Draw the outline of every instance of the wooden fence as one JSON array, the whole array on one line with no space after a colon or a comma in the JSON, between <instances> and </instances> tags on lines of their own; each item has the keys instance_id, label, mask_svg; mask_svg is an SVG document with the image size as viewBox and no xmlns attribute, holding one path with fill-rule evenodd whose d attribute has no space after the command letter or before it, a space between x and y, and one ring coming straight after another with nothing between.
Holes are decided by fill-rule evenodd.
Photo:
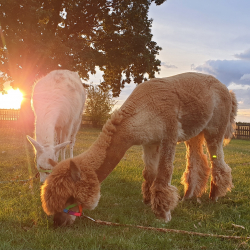
<instances>
[{"instance_id":1,"label":"wooden fence","mask_svg":"<svg viewBox=\"0 0 250 250\"><path fill-rule=\"evenodd\" d=\"M82 126L87 127L92 127L92 121L90 116L83 115L82 118Z\"/></svg>"},{"instance_id":2,"label":"wooden fence","mask_svg":"<svg viewBox=\"0 0 250 250\"><path fill-rule=\"evenodd\" d=\"M18 129L19 127L20 110L16 109L0 109L0 127L3 128Z\"/></svg>"},{"instance_id":3,"label":"wooden fence","mask_svg":"<svg viewBox=\"0 0 250 250\"><path fill-rule=\"evenodd\" d=\"M14 125L18 125L18 121L20 117L20 110L14 109L0 109L0 125L7 125L8 127ZM236 130L234 136L235 139L245 139L250 140L250 123L242 123L238 122L240 123L236 123ZM84 115L83 116L82 125L85 126L91 127L92 126L91 117Z\"/></svg>"},{"instance_id":4,"label":"wooden fence","mask_svg":"<svg viewBox=\"0 0 250 250\"><path fill-rule=\"evenodd\" d=\"M234 136L234 138L239 139L246 139L250 140L250 123L236 123L236 130Z\"/></svg>"},{"instance_id":5,"label":"wooden fence","mask_svg":"<svg viewBox=\"0 0 250 250\"><path fill-rule=\"evenodd\" d=\"M0 109L0 127L15 127L20 125L20 109ZM84 115L83 114L82 122L82 126L88 127L92 127L92 124L91 117Z\"/></svg>"},{"instance_id":6,"label":"wooden fence","mask_svg":"<svg viewBox=\"0 0 250 250\"><path fill-rule=\"evenodd\" d=\"M0 109L0 119L1 123L3 121L17 121L19 118L20 114L20 110L18 109Z\"/></svg>"}]
</instances>

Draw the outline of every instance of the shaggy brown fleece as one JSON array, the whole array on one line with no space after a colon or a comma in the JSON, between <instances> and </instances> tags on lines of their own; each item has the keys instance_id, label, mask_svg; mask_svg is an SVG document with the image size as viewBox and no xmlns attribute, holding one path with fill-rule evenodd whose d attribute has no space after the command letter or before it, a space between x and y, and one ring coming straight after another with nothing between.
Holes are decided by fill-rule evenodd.
<instances>
[{"instance_id":1,"label":"shaggy brown fleece","mask_svg":"<svg viewBox=\"0 0 250 250\"><path fill-rule=\"evenodd\" d=\"M186 161L187 163L186 170L183 175L181 182L184 186L184 193L185 193L184 197L189 198L193 196L199 197L205 192L210 172L210 169L208 165L207 156L203 152L204 137L203 132L197 136L185 142L187 150L186 153Z\"/></svg>"},{"instance_id":2,"label":"shaggy brown fleece","mask_svg":"<svg viewBox=\"0 0 250 250\"><path fill-rule=\"evenodd\" d=\"M218 169L218 164L217 166L215 162L216 161L212 162L212 176L211 180L210 197L212 199L217 200L218 197L221 197L226 195L227 191L231 191L231 190L233 187L231 172L231 168L225 163L222 165L224 165L222 169Z\"/></svg>"},{"instance_id":3,"label":"shaggy brown fleece","mask_svg":"<svg viewBox=\"0 0 250 250\"><path fill-rule=\"evenodd\" d=\"M166 183L160 182L162 183L156 182L154 182L150 189L151 193L151 207L156 216L160 218L164 218L166 223L167 221L168 223L168 218L165 218L165 213L171 211L169 210L174 210L174 209L178 204L179 199L178 190L177 188L173 186Z\"/></svg>"},{"instance_id":4,"label":"shaggy brown fleece","mask_svg":"<svg viewBox=\"0 0 250 250\"><path fill-rule=\"evenodd\" d=\"M61 212L65 207L67 201L70 197L74 197L75 201L79 204L83 204L85 209L94 209L93 204L97 204L99 200L100 194L100 187L98 179L96 174L94 170L90 167L86 167L79 169L72 169L74 165L78 168L72 161L68 160L66 164L59 164L54 168L52 173L46 180L44 184L41 189L41 193L42 205L45 212L49 215L55 214L57 212Z\"/></svg>"}]
</instances>

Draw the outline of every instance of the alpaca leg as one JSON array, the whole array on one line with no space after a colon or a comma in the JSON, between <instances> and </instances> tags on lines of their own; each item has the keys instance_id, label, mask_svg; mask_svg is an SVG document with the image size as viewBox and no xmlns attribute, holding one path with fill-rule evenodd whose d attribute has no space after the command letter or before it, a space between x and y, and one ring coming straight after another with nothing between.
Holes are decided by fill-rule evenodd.
<instances>
[{"instance_id":1,"label":"alpaca leg","mask_svg":"<svg viewBox=\"0 0 250 250\"><path fill-rule=\"evenodd\" d=\"M143 145L143 159L145 166L144 170L143 171L143 176L145 180L142 185L143 200L145 204L150 204L151 198L150 188L157 174L157 171L159 159L159 144L153 144L149 145Z\"/></svg>"},{"instance_id":2,"label":"alpaca leg","mask_svg":"<svg viewBox=\"0 0 250 250\"><path fill-rule=\"evenodd\" d=\"M63 148L61 151L61 160L65 160L66 150L66 148Z\"/></svg>"},{"instance_id":3,"label":"alpaca leg","mask_svg":"<svg viewBox=\"0 0 250 250\"><path fill-rule=\"evenodd\" d=\"M62 130L60 129L56 129L56 140L55 145L57 145L61 143L61 136ZM56 161L58 162L60 152L59 150L56 154Z\"/></svg>"},{"instance_id":4,"label":"alpaca leg","mask_svg":"<svg viewBox=\"0 0 250 250\"><path fill-rule=\"evenodd\" d=\"M210 169L208 165L207 156L203 152L204 135L202 133L197 136L185 142L186 148L186 159L187 163L186 165L186 169L182 177L182 181L181 182L184 186L184 199L191 198L194 194L194 196L199 197L203 194L206 189L206 185L210 174Z\"/></svg>"},{"instance_id":5,"label":"alpaca leg","mask_svg":"<svg viewBox=\"0 0 250 250\"><path fill-rule=\"evenodd\" d=\"M158 170L157 175L150 189L151 193L151 205L152 209L157 217L163 218L167 222L171 220L171 211L177 206L179 198L177 188L171 185L171 181L173 169L173 164L175 153L175 149L176 143L169 141L165 141L163 140L160 146L159 153L160 153L159 158Z\"/></svg>"},{"instance_id":6,"label":"alpaca leg","mask_svg":"<svg viewBox=\"0 0 250 250\"><path fill-rule=\"evenodd\" d=\"M230 191L233 186L231 172L231 168L226 164L224 160L223 145L223 138L217 139L219 138L212 138L207 135L208 136L205 135L206 140L212 167L211 176L212 174L210 192L209 198L213 200L217 201L218 197L221 197L226 195L227 191Z\"/></svg>"},{"instance_id":7,"label":"alpaca leg","mask_svg":"<svg viewBox=\"0 0 250 250\"><path fill-rule=\"evenodd\" d=\"M61 131L61 141L64 142L68 141L67 138L68 138L66 133L64 132L66 131ZM66 148L67 147L65 147L61 149L61 161L64 160L65 160Z\"/></svg>"},{"instance_id":8,"label":"alpaca leg","mask_svg":"<svg viewBox=\"0 0 250 250\"><path fill-rule=\"evenodd\" d=\"M75 139L76 141L75 136L71 136L71 142L69 146L70 148L70 158L73 158L73 151L75 143Z\"/></svg>"},{"instance_id":9,"label":"alpaca leg","mask_svg":"<svg viewBox=\"0 0 250 250\"><path fill-rule=\"evenodd\" d=\"M81 124L81 118L80 121L75 124L73 128L71 133L70 140L71 142L69 146L70 148L70 158L73 158L73 151L76 139L76 136Z\"/></svg>"}]
</instances>

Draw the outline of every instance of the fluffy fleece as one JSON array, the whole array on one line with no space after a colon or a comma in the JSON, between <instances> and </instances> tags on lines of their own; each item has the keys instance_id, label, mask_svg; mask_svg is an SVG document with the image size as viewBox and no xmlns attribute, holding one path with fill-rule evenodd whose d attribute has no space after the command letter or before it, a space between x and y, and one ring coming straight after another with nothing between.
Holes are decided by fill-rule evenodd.
<instances>
[{"instance_id":1,"label":"fluffy fleece","mask_svg":"<svg viewBox=\"0 0 250 250\"><path fill-rule=\"evenodd\" d=\"M210 173L210 169L208 165L207 156L203 152L204 136L201 132L199 135L185 142L186 148L187 148L186 153L186 157L187 163L186 170L183 175L181 183L184 185L184 194L185 192L184 198L189 198L193 196L200 197L206 189L207 183Z\"/></svg>"},{"instance_id":2,"label":"fluffy fleece","mask_svg":"<svg viewBox=\"0 0 250 250\"><path fill-rule=\"evenodd\" d=\"M80 127L86 96L85 90L77 73L66 70L56 70L51 72L36 83L33 88L32 101L32 105L35 116L35 140L28 136L27 137L31 144L33 145L36 152L37 166L38 170L50 170L52 167L48 160L50 159L58 161L59 151L62 150L61 159L65 160L65 148L69 143L70 147L70 157L73 158L73 149L75 142L75 137ZM47 173L40 173L40 181L43 183L47 176Z\"/></svg>"},{"instance_id":3,"label":"fluffy fleece","mask_svg":"<svg viewBox=\"0 0 250 250\"><path fill-rule=\"evenodd\" d=\"M73 197L78 204L93 208L97 205L100 196L99 191L100 183L106 178L119 162L130 147L134 145L143 145L145 168L143 174L145 180L142 186L144 201L151 204L152 209L157 216L163 218L167 223L171 218L171 211L177 206L179 198L177 189L171 183L176 142L186 141L187 151L187 167L181 182L185 185L185 197L199 196L204 192L210 171L206 157L203 152L202 145L205 139L212 164L210 198L215 200L232 188L232 179L230 169L224 161L223 148L223 139L230 139L234 124L234 119L237 109L237 102L234 94L229 92L225 86L212 76L196 73L186 73L162 79L153 79L139 85L128 98L120 109L114 113L104 126L102 132L94 143L87 151L72 159L68 159L58 164L42 187L41 196L44 211L49 215L62 210L65 206L69 197ZM78 192L84 192L82 200L76 192L76 182L70 165L77 166L79 179Z\"/></svg>"},{"instance_id":4,"label":"fluffy fleece","mask_svg":"<svg viewBox=\"0 0 250 250\"><path fill-rule=\"evenodd\" d=\"M65 207L66 202L69 198L73 196L79 204L84 204L84 208L88 209L92 209L98 204L100 193L100 187L98 179L96 174L94 170L90 167L86 167L79 169L80 173L78 180L72 181L72 170L70 165L65 164L61 166L60 165L56 166L51 175L47 179L44 184L42 188L42 203L44 211L49 215L54 214L57 212L61 212Z\"/></svg>"}]
</instances>

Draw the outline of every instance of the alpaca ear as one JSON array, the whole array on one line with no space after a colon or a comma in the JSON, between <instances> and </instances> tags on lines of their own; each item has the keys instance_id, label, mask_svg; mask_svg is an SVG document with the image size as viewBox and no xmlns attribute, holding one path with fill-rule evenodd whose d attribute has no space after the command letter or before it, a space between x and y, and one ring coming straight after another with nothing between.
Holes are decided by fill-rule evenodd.
<instances>
[{"instance_id":1,"label":"alpaca ear","mask_svg":"<svg viewBox=\"0 0 250 250\"><path fill-rule=\"evenodd\" d=\"M35 140L29 136L28 135L26 136L28 140L32 145L34 148L38 153L42 153L43 151L43 146L41 145Z\"/></svg>"},{"instance_id":2,"label":"alpaca ear","mask_svg":"<svg viewBox=\"0 0 250 250\"><path fill-rule=\"evenodd\" d=\"M64 142L55 146L54 148L55 152L56 153L62 149L64 148L72 142L70 141L66 141L68 142Z\"/></svg>"},{"instance_id":3,"label":"alpaca ear","mask_svg":"<svg viewBox=\"0 0 250 250\"><path fill-rule=\"evenodd\" d=\"M54 167L59 163L49 158L48 161L51 166Z\"/></svg>"},{"instance_id":4,"label":"alpaca ear","mask_svg":"<svg viewBox=\"0 0 250 250\"><path fill-rule=\"evenodd\" d=\"M76 182L80 180L81 178L81 173L79 168L71 159L70 162L70 171L72 179Z\"/></svg>"}]
</instances>

